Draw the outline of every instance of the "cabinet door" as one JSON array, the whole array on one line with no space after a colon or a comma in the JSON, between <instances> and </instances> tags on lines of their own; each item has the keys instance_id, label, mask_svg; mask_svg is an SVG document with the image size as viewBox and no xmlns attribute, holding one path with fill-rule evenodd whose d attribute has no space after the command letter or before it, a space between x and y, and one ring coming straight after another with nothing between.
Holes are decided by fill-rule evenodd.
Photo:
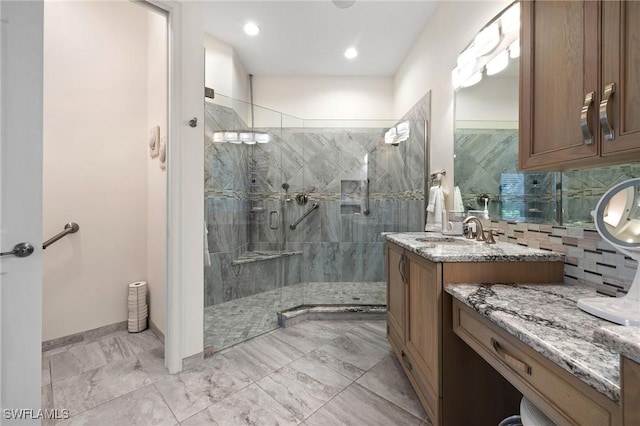
<instances>
[{"instance_id":1,"label":"cabinet door","mask_svg":"<svg viewBox=\"0 0 640 426\"><path fill-rule=\"evenodd\" d=\"M386 267L387 273L387 313L388 333L390 338L398 345L403 345L405 338L405 283L403 277L404 273L403 269L405 264L404 250L393 244L387 244L387 263Z\"/></svg>"},{"instance_id":2,"label":"cabinet door","mask_svg":"<svg viewBox=\"0 0 640 426\"><path fill-rule=\"evenodd\" d=\"M621 356L622 398L622 403L624 426L640 425L640 408L637 403L640 399L640 364L628 358Z\"/></svg>"},{"instance_id":3,"label":"cabinet door","mask_svg":"<svg viewBox=\"0 0 640 426\"><path fill-rule=\"evenodd\" d=\"M602 86L602 101L600 105L600 114L602 125L603 135L602 147L603 155L626 154L640 149L640 1L604 1L603 5ZM613 88L611 94L605 89Z\"/></svg>"},{"instance_id":4,"label":"cabinet door","mask_svg":"<svg viewBox=\"0 0 640 426\"><path fill-rule=\"evenodd\" d=\"M598 85L599 31L600 3L593 1L522 1L522 50L520 64L520 169L535 169L559 170L570 166L570 162L598 157L599 136L597 110L599 97ZM590 140L584 136L581 125L583 106L586 113L586 127L593 136ZM592 99L591 103L587 100L590 94Z\"/></svg>"},{"instance_id":5,"label":"cabinet door","mask_svg":"<svg viewBox=\"0 0 640 426\"><path fill-rule=\"evenodd\" d=\"M440 372L442 288L441 279L441 264L430 262L409 253L409 265L407 295L408 322L406 329L406 345L407 351L412 361L414 370L419 370L413 374L419 374L428 387L430 391L437 399L440 395Z\"/></svg>"}]
</instances>

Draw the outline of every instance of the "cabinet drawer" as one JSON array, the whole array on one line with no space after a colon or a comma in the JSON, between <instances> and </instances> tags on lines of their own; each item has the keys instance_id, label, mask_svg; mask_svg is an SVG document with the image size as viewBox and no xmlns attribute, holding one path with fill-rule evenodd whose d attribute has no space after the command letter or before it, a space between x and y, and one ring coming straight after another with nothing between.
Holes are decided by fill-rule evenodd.
<instances>
[{"instance_id":1,"label":"cabinet drawer","mask_svg":"<svg viewBox=\"0 0 640 426\"><path fill-rule=\"evenodd\" d=\"M453 300L453 328L455 333L471 347L496 370L537 406L558 425L572 425L599 426L620 424L620 407L603 395L592 389L515 338L497 327L461 302Z\"/></svg>"},{"instance_id":2,"label":"cabinet drawer","mask_svg":"<svg viewBox=\"0 0 640 426\"><path fill-rule=\"evenodd\" d=\"M440 408L441 400L428 384L424 376L416 366L416 362L406 350L401 350L399 354L396 352L401 365L418 396L433 425L438 426L440 423Z\"/></svg>"}]
</instances>

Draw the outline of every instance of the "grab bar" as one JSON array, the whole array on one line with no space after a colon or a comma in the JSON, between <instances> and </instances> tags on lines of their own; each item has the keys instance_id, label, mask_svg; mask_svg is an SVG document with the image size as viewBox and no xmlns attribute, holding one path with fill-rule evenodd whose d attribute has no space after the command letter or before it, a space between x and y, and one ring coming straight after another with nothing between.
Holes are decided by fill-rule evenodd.
<instances>
[{"instance_id":1,"label":"grab bar","mask_svg":"<svg viewBox=\"0 0 640 426\"><path fill-rule=\"evenodd\" d=\"M64 226L64 230L57 234L53 237L43 243L43 249L45 249L52 244L56 242L68 234L77 232L79 229L79 225L73 222L69 222Z\"/></svg>"},{"instance_id":2,"label":"grab bar","mask_svg":"<svg viewBox=\"0 0 640 426\"><path fill-rule=\"evenodd\" d=\"M365 196L365 208L363 212L364 215L367 216L370 214L370 188L369 190L370 185L370 181L367 177L366 181Z\"/></svg>"},{"instance_id":3,"label":"grab bar","mask_svg":"<svg viewBox=\"0 0 640 426\"><path fill-rule=\"evenodd\" d=\"M298 224L303 220L313 211L318 208L319 208L319 204L317 203L313 203L313 204L309 210L303 214L303 216L298 219L295 223L289 225L291 230L295 230Z\"/></svg>"}]
</instances>

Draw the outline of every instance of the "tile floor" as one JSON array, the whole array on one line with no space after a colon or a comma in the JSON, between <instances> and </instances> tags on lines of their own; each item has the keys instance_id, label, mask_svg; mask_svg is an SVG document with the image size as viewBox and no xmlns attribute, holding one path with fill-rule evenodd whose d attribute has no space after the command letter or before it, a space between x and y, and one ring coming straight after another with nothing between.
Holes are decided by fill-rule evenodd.
<instances>
[{"instance_id":1,"label":"tile floor","mask_svg":"<svg viewBox=\"0 0 640 426\"><path fill-rule=\"evenodd\" d=\"M170 375L164 372L162 344L148 331L137 334L120 332L92 341L67 346L43 353L43 406L47 408L68 409L71 417L58 425L249 425L306 425L310 426L365 425L431 425L386 340L384 321L307 321L285 329L278 329L222 351L176 375Z\"/></svg>"},{"instance_id":2,"label":"tile floor","mask_svg":"<svg viewBox=\"0 0 640 426\"><path fill-rule=\"evenodd\" d=\"M264 292L254 295L215 305L205 307L205 347L212 347L217 351L277 328L277 312L304 304L351 304L386 305L386 282L307 282Z\"/></svg>"}]
</instances>

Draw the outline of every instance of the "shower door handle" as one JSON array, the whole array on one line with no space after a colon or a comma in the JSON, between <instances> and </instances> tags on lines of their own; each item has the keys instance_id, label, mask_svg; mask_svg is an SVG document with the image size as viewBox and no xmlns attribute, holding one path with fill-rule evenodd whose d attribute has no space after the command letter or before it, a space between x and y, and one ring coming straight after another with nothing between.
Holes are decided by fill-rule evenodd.
<instances>
[{"instance_id":1,"label":"shower door handle","mask_svg":"<svg viewBox=\"0 0 640 426\"><path fill-rule=\"evenodd\" d=\"M280 213L277 211L271 211L269 215L269 228L273 230L275 230L279 228L280 224Z\"/></svg>"},{"instance_id":2,"label":"shower door handle","mask_svg":"<svg viewBox=\"0 0 640 426\"><path fill-rule=\"evenodd\" d=\"M21 258L30 256L34 251L34 246L27 242L23 242L15 245L11 251L5 252L0 253L0 257L5 256L13 255Z\"/></svg>"}]
</instances>

